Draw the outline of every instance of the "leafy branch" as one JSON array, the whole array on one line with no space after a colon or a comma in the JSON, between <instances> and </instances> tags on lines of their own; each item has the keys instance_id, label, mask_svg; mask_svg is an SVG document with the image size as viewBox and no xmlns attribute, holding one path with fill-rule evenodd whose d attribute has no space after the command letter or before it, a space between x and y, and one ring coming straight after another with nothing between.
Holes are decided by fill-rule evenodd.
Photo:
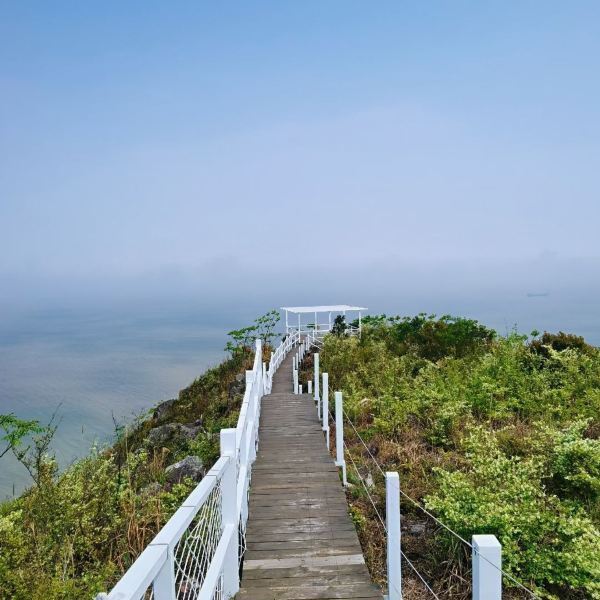
<instances>
[{"instance_id":1,"label":"leafy branch","mask_svg":"<svg viewBox=\"0 0 600 600\"><path fill-rule=\"evenodd\" d=\"M271 345L277 335L274 331L276 326L280 319L280 313L276 310L272 310L255 319L252 325L228 332L231 339L227 343L224 350L228 352L233 356L251 350L256 339L262 339L266 345Z\"/></svg>"},{"instance_id":2,"label":"leafy branch","mask_svg":"<svg viewBox=\"0 0 600 600\"><path fill-rule=\"evenodd\" d=\"M37 420L25 420L17 418L13 413L8 414L0 414L0 429L5 433L0 437L0 441L4 443L4 447L0 451L0 459L9 452L17 449L23 442L26 438L34 434L39 434L44 430Z\"/></svg>"}]
</instances>

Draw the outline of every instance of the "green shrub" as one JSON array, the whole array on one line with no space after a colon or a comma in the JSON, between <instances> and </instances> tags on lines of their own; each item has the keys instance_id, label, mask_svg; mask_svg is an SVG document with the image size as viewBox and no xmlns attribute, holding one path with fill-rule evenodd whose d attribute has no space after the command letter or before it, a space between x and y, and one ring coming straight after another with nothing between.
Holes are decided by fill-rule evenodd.
<instances>
[{"instance_id":1,"label":"green shrub","mask_svg":"<svg viewBox=\"0 0 600 600\"><path fill-rule=\"evenodd\" d=\"M473 320L444 317L438 319L423 314L407 318L381 316L366 318L361 339L327 336L321 356L323 370L328 372L332 388L343 390L345 407L385 470L400 470L405 491L417 499L426 498L430 508L466 538L476 533L495 533L503 544L506 566L512 574L542 595L564 598L599 598L600 532L600 359L599 351L573 335L542 336L539 346L514 332L503 338ZM432 540L421 540L421 545L438 548L437 565L462 564L461 581L468 580L468 566L455 546L439 530ZM350 430L347 443L357 457L363 456L366 470L374 468ZM453 589L447 573L441 565L438 572L430 571L432 579ZM423 569L433 569L428 557L414 558ZM380 557L370 563L374 569L384 562Z\"/></svg>"},{"instance_id":2,"label":"green shrub","mask_svg":"<svg viewBox=\"0 0 600 600\"><path fill-rule=\"evenodd\" d=\"M544 455L524 457L505 455L500 449L493 435L478 427L465 439L465 454L470 464L465 471L437 470L438 489L426 498L427 507L435 512L443 522L467 539L474 533L494 533L503 545L503 564L506 571L550 598L554 590L562 597L567 590L583 592L591 598L600 598L600 531L580 507L546 491L543 481L545 472L558 464L544 464ZM555 448L556 456L562 456L562 448ZM580 470L588 475L590 471Z\"/></svg>"},{"instance_id":3,"label":"green shrub","mask_svg":"<svg viewBox=\"0 0 600 600\"><path fill-rule=\"evenodd\" d=\"M559 352L564 350L571 349L587 354L592 354L596 351L593 347L586 343L583 337L560 331L556 334L545 332L542 334L541 338L532 340L529 346L532 352L539 354L547 358L549 357L549 348Z\"/></svg>"}]
</instances>

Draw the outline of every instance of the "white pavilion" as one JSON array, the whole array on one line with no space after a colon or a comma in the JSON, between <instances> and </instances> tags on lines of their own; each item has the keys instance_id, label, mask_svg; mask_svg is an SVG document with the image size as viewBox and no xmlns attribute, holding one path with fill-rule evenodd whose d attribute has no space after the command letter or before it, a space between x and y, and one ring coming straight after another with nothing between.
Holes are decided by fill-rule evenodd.
<instances>
[{"instance_id":1,"label":"white pavilion","mask_svg":"<svg viewBox=\"0 0 600 600\"><path fill-rule=\"evenodd\" d=\"M297 331L301 334L312 332L323 335L331 331L334 317L338 315L342 315L346 317L348 313L357 313L358 323L358 327L351 327L348 322L346 332L350 335L360 335L362 322L362 312L369 310L365 307L345 305L332 305L330 306L312 306L280 307L285 313L285 318L286 334L290 334ZM310 322L303 322L303 314L304 315L310 315ZM295 322L290 321L290 314L297 315L297 319L291 319Z\"/></svg>"}]
</instances>

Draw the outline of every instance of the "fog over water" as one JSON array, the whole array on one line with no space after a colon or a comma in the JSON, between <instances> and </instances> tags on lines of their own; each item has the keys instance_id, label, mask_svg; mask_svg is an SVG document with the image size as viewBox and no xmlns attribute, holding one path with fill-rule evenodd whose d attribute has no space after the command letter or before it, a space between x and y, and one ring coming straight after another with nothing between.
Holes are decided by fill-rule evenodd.
<instances>
[{"instance_id":1,"label":"fog over water","mask_svg":"<svg viewBox=\"0 0 600 600\"><path fill-rule=\"evenodd\" d=\"M86 452L94 440L109 441L115 417L125 421L172 395L221 357L227 331L250 323L258 314L283 305L356 303L387 314L446 313L476 318L501 332L566 329L600 345L600 265L598 180L600 149L600 62L600 3L587 0L575 3L403 3L383 0L377 4L331 2L245 3L112 3L0 3L0 410L46 421L59 404L61 422L54 445L62 466ZM28 483L22 469L5 458L0 462L0 497Z\"/></svg>"},{"instance_id":2,"label":"fog over water","mask_svg":"<svg viewBox=\"0 0 600 600\"><path fill-rule=\"evenodd\" d=\"M45 283L37 281L37 300L33 302L28 286L21 282L22 301L18 303L16 286L11 295L5 292L0 327L0 411L47 421L56 409L61 420L53 447L62 466L85 454L95 442L102 444L111 440L114 430L113 418L124 424L162 400L173 397L206 368L222 360L227 331L248 324L256 316L273 307L292 304L356 303L370 307L369 313L414 314L421 311L473 317L505 334L514 328L528 334L532 329L574 332L600 346L599 265L597 261L569 261L547 256L527 263L471 263L449 262L413 264L341 264L311 269L307 265L291 270L243 269L233 266L217 281L201 268L195 273L179 271L141 277L129 282L80 280L44 288ZM4 457L0 478L0 496L8 496L29 483L25 470L11 458Z\"/></svg>"}]
</instances>

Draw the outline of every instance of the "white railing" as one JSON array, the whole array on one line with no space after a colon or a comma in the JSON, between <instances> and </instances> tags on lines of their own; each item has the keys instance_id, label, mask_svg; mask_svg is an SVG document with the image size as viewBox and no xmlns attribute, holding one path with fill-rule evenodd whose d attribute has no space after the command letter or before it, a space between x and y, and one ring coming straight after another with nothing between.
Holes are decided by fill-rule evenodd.
<instances>
[{"instance_id":1,"label":"white railing","mask_svg":"<svg viewBox=\"0 0 600 600\"><path fill-rule=\"evenodd\" d=\"M333 325L328 323L317 324L316 328L314 324L304 325L299 329L295 326L291 325L288 326L288 331L292 334L304 336L311 335L315 339L322 339L329 333L331 333L333 329ZM359 336L361 332L361 328L349 324L345 324L345 335L352 336Z\"/></svg>"},{"instance_id":2,"label":"white railing","mask_svg":"<svg viewBox=\"0 0 600 600\"><path fill-rule=\"evenodd\" d=\"M220 434L221 457L110 592L97 597L111 600L223 600L233 597L239 589L239 569L245 548L245 533L248 516L248 501L252 467L257 451L261 397L272 389L272 377L287 354L301 340L298 333L286 337L272 354L268 370L262 360L262 342L257 340L253 368L246 372L246 386L237 426L231 429L223 429Z\"/></svg>"},{"instance_id":3,"label":"white railing","mask_svg":"<svg viewBox=\"0 0 600 600\"><path fill-rule=\"evenodd\" d=\"M283 341L279 345L272 353L270 358L268 370L266 370L265 385L265 393L270 393L272 389L272 379L274 374L281 364L289 351L300 343L301 339L300 331L295 330L285 337Z\"/></svg>"}]
</instances>

